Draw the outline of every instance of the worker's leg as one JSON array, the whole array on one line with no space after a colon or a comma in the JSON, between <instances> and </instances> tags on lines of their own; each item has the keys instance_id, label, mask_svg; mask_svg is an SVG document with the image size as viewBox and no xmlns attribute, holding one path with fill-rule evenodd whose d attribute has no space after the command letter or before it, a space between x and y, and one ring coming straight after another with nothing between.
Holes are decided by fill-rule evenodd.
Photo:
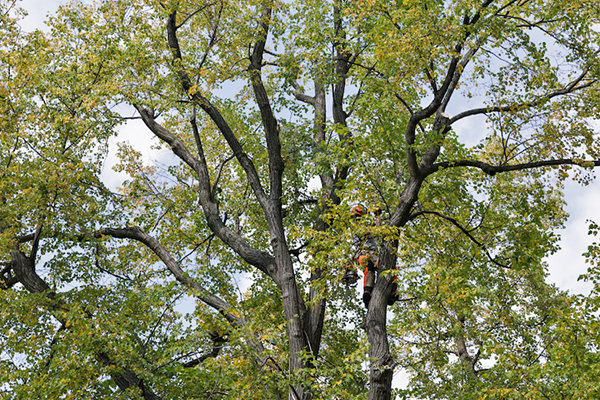
<instances>
[{"instance_id":1,"label":"worker's leg","mask_svg":"<svg viewBox=\"0 0 600 400\"><path fill-rule=\"evenodd\" d=\"M377 268L376 264L370 259L366 263L366 267L364 273L364 282L363 301L367 309L369 304L371 298L371 294L375 283L376 272Z\"/></svg>"}]
</instances>

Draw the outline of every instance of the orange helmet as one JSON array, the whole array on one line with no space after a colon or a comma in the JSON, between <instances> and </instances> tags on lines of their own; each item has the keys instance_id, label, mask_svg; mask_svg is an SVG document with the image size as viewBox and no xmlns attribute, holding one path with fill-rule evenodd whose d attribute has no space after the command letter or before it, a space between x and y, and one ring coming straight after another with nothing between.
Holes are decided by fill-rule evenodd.
<instances>
[{"instance_id":1,"label":"orange helmet","mask_svg":"<svg viewBox=\"0 0 600 400\"><path fill-rule=\"evenodd\" d=\"M352 208L351 213L353 217L360 217L366 215L366 211L365 211L364 207L360 206L356 206Z\"/></svg>"}]
</instances>

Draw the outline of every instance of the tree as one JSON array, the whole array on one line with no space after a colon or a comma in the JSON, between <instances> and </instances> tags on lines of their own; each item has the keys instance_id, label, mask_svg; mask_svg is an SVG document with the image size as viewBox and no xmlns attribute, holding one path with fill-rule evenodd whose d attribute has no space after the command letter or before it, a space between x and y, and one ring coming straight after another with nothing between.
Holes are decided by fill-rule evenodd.
<instances>
[{"instance_id":1,"label":"tree","mask_svg":"<svg viewBox=\"0 0 600 400\"><path fill-rule=\"evenodd\" d=\"M2 385L6 398L291 398L391 398L393 370L403 368L411 375L410 387L399 395L416 398L595 398L598 389L594 298L578 299L546 283L544 257L558 248L554 231L564 220L561 187L573 165L585 183L599 162L596 121L599 114L598 1L450 1L217 2L173 1L112 1L64 6L50 21L50 33L19 31L13 2L2 2L1 242L2 246ZM139 118L171 156L148 167L134 145L121 144L119 169L130 176L115 193L101 179L108 139L129 118ZM340 284L353 233L368 230L380 243L378 274L368 311ZM348 210L357 204L382 211L383 226L371 227L370 217L353 221ZM194 311L182 316L175 305L186 295L197 299ZM472 119L480 141L470 148L463 136ZM395 281L401 301L387 305ZM249 287L239 294L234 280L249 279Z\"/></svg>"}]
</instances>

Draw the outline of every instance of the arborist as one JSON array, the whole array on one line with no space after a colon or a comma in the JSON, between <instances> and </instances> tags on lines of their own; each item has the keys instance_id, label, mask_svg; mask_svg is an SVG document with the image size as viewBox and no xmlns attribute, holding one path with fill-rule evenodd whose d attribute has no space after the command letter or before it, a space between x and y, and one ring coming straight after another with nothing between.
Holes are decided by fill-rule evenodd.
<instances>
[{"instance_id":1,"label":"arborist","mask_svg":"<svg viewBox=\"0 0 600 400\"><path fill-rule=\"evenodd\" d=\"M355 265L357 265L364 269L363 301L366 308L368 308L376 278L379 261L378 259L379 249L376 239L372 234L370 228L366 227L364 231L358 231L353 238L353 246L355 250L353 260L353 264L346 266L344 277L341 279L348 285L352 285L357 281L358 276ZM351 212L352 218L358 221L367 214L366 209L360 205L352 208ZM388 301L388 305L392 305L398 300L397 287L396 281L394 282L391 295ZM381 213L381 209L376 209L374 213L375 215L375 225L381 227L381 221L380 217Z\"/></svg>"},{"instance_id":2,"label":"arborist","mask_svg":"<svg viewBox=\"0 0 600 400\"><path fill-rule=\"evenodd\" d=\"M352 264L347 266L345 272L343 280L347 285L352 285L357 281L358 277L355 265L357 265L364 269L363 301L367 309L371 297L371 293L375 282L379 247L376 240L371 233L369 228L365 227L363 232L356 232L353 238L354 255ZM351 214L352 218L357 221L367 214L366 209L361 206L352 207ZM379 217L380 213L376 212L376 225L381 227L381 222Z\"/></svg>"}]
</instances>

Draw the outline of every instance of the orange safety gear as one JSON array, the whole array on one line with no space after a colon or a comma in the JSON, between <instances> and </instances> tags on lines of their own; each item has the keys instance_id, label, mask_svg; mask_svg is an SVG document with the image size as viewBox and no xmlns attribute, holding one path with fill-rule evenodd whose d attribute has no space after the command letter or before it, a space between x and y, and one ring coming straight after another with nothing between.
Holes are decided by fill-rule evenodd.
<instances>
[{"instance_id":1,"label":"orange safety gear","mask_svg":"<svg viewBox=\"0 0 600 400\"><path fill-rule=\"evenodd\" d=\"M371 295L375 282L376 277L376 273L378 266L378 259L376 263L373 263L371 259L367 259L365 262L364 258L365 264L363 290L363 301L365 305L365 308L368 308L371 297ZM360 257L365 257L364 255Z\"/></svg>"},{"instance_id":2,"label":"orange safety gear","mask_svg":"<svg viewBox=\"0 0 600 400\"><path fill-rule=\"evenodd\" d=\"M370 271L372 272L376 272L378 270L378 266L379 262L377 259L377 261L374 265L372 262L369 262L365 265L363 266L365 267L364 272L364 286L369 286L367 281L367 277Z\"/></svg>"},{"instance_id":3,"label":"orange safety gear","mask_svg":"<svg viewBox=\"0 0 600 400\"><path fill-rule=\"evenodd\" d=\"M370 256L368 255L362 254L358 256L357 260L359 265L366 268L370 260Z\"/></svg>"},{"instance_id":4,"label":"orange safety gear","mask_svg":"<svg viewBox=\"0 0 600 400\"><path fill-rule=\"evenodd\" d=\"M366 211L365 211L364 207L360 206L356 206L352 208L351 212L353 217L360 217L366 215Z\"/></svg>"}]
</instances>

